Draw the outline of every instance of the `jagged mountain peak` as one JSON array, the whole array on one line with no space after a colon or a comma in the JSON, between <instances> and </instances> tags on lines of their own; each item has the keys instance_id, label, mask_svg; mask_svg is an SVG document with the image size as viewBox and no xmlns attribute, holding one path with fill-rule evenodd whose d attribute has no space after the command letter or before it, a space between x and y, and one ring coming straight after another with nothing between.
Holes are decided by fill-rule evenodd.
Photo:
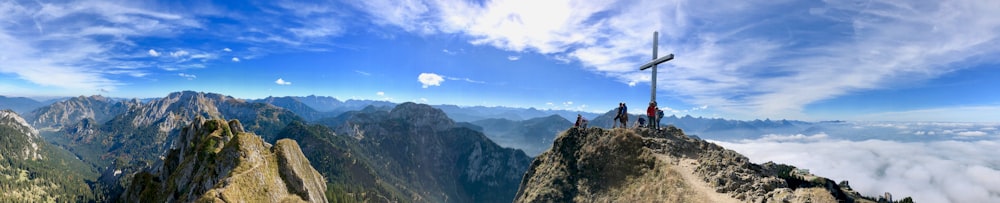
<instances>
[{"instance_id":1,"label":"jagged mountain peak","mask_svg":"<svg viewBox=\"0 0 1000 203\"><path fill-rule=\"evenodd\" d=\"M66 126L70 126L81 120L88 119L93 119L98 122L103 122L109 120L118 114L123 113L131 107L139 105L139 100L133 100L117 101L98 95L91 96L82 96L74 97L45 106L34 110L24 117L35 127L39 129L45 129L56 130Z\"/></svg>"},{"instance_id":2,"label":"jagged mountain peak","mask_svg":"<svg viewBox=\"0 0 1000 203\"><path fill-rule=\"evenodd\" d=\"M755 164L740 154L712 143L686 136L680 129L669 127L663 131L655 131L647 129L631 129L571 128L558 136L551 149L537 156L522 180L515 202L651 202L655 201L678 202L875 202L853 191L845 181L838 184L829 179L798 171L792 166L771 163Z\"/></svg>"},{"instance_id":3,"label":"jagged mountain peak","mask_svg":"<svg viewBox=\"0 0 1000 203\"><path fill-rule=\"evenodd\" d=\"M121 197L127 202L183 202L200 201L273 202L326 202L325 192L326 188L325 180L309 163L294 140L282 139L271 145L255 134L242 131L238 120L205 119L200 117L193 119L191 124L184 128L163 160L151 168L135 175L131 185Z\"/></svg>"}]
</instances>

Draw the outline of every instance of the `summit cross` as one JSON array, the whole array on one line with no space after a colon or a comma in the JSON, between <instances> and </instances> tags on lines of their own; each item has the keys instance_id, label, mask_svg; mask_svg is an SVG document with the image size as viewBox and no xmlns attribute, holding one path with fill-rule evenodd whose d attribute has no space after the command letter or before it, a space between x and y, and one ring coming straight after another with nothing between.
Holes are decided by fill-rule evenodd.
<instances>
[{"instance_id":1,"label":"summit cross","mask_svg":"<svg viewBox=\"0 0 1000 203\"><path fill-rule=\"evenodd\" d=\"M650 102L656 102L656 94L657 72L657 65L671 60L675 57L672 53L660 58L656 58L658 57L657 49L658 51L658 32L654 32L653 39L653 44L652 61L640 66L639 70L644 70L652 68L651 93L651 98Z\"/></svg>"}]
</instances>

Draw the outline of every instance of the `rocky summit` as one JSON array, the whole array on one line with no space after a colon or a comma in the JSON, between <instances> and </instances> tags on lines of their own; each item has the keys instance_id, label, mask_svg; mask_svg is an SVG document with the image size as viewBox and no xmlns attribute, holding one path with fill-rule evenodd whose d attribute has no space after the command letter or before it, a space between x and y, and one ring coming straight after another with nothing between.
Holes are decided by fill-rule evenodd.
<instances>
[{"instance_id":1,"label":"rocky summit","mask_svg":"<svg viewBox=\"0 0 1000 203\"><path fill-rule=\"evenodd\" d=\"M523 178L514 202L876 202L874 198L865 197L852 190L845 180L838 184L829 179L813 175L789 165L771 163L753 164L743 155L715 144L686 136L680 129L670 126L666 130L632 129L571 128L558 135L551 149L536 157Z\"/></svg>"},{"instance_id":2,"label":"rocky summit","mask_svg":"<svg viewBox=\"0 0 1000 203\"><path fill-rule=\"evenodd\" d=\"M323 192L327 189L325 180L310 164L294 140L282 139L271 145L255 134L246 132L238 120L227 121L219 119L208 120L198 117L190 125L184 128L160 163L135 175L130 186L122 196L121 200L128 202L312 202L328 202Z\"/></svg>"}]
</instances>

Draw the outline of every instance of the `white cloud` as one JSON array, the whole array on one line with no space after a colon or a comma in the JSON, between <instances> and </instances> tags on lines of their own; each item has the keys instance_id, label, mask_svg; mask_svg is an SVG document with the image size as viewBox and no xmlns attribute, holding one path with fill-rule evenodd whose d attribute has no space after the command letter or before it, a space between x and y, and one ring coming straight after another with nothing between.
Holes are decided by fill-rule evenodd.
<instances>
[{"instance_id":1,"label":"white cloud","mask_svg":"<svg viewBox=\"0 0 1000 203\"><path fill-rule=\"evenodd\" d=\"M443 77L437 74L433 73L421 73L418 77L418 81L422 84L422 88L427 88L430 86L440 86L444 79Z\"/></svg>"},{"instance_id":2,"label":"white cloud","mask_svg":"<svg viewBox=\"0 0 1000 203\"><path fill-rule=\"evenodd\" d=\"M227 52L231 52L232 50L229 48L224 48L223 51Z\"/></svg>"},{"instance_id":3,"label":"white cloud","mask_svg":"<svg viewBox=\"0 0 1000 203\"><path fill-rule=\"evenodd\" d=\"M375 95L381 96L385 96L385 93L381 91L379 91L375 93L377 94Z\"/></svg>"},{"instance_id":4,"label":"white cloud","mask_svg":"<svg viewBox=\"0 0 1000 203\"><path fill-rule=\"evenodd\" d=\"M818 133L820 134L808 135L798 134L790 135L770 134L764 135L759 139L755 141L776 142L813 142L825 140L829 137L826 133Z\"/></svg>"},{"instance_id":5,"label":"white cloud","mask_svg":"<svg viewBox=\"0 0 1000 203\"><path fill-rule=\"evenodd\" d=\"M910 195L918 202L1000 202L1000 180L1000 157L994 156L1000 142L989 140L971 142L949 141L919 142L900 142L880 140L851 141L837 140L824 140L813 142L779 142L768 140L753 140L736 143L713 141L725 147L736 151L748 157L755 163L770 161L789 164L808 169L814 174L830 178L836 181L848 180L853 188L865 195L874 196L890 191L897 199Z\"/></svg>"},{"instance_id":6,"label":"white cloud","mask_svg":"<svg viewBox=\"0 0 1000 203\"><path fill-rule=\"evenodd\" d=\"M562 105L565 106L569 106L573 105L573 102L571 101L565 101L567 102L563 102Z\"/></svg>"},{"instance_id":7,"label":"white cloud","mask_svg":"<svg viewBox=\"0 0 1000 203\"><path fill-rule=\"evenodd\" d=\"M963 136L975 137L978 136L984 136L988 134L986 132L978 131L965 131L961 132L955 133L956 135Z\"/></svg>"},{"instance_id":8,"label":"white cloud","mask_svg":"<svg viewBox=\"0 0 1000 203\"><path fill-rule=\"evenodd\" d=\"M230 60L233 62L240 62L240 59L238 57L234 57Z\"/></svg>"},{"instance_id":9,"label":"white cloud","mask_svg":"<svg viewBox=\"0 0 1000 203\"><path fill-rule=\"evenodd\" d=\"M292 83L288 81L286 81L281 78L278 79L274 82L279 85L291 85Z\"/></svg>"},{"instance_id":10,"label":"white cloud","mask_svg":"<svg viewBox=\"0 0 1000 203\"><path fill-rule=\"evenodd\" d=\"M554 103L552 102L546 102L545 104L548 106L554 106Z\"/></svg>"},{"instance_id":11,"label":"white cloud","mask_svg":"<svg viewBox=\"0 0 1000 203\"><path fill-rule=\"evenodd\" d=\"M508 56L507 59L511 61L516 61L520 59L520 56L515 56L511 55L513 56Z\"/></svg>"},{"instance_id":12,"label":"white cloud","mask_svg":"<svg viewBox=\"0 0 1000 203\"><path fill-rule=\"evenodd\" d=\"M197 78L197 76L192 74L178 73L178 76L185 78L188 80L192 80Z\"/></svg>"},{"instance_id":13,"label":"white cloud","mask_svg":"<svg viewBox=\"0 0 1000 203\"><path fill-rule=\"evenodd\" d=\"M361 75L365 76L369 76L372 74L364 71L356 70L355 71L355 72Z\"/></svg>"},{"instance_id":14,"label":"white cloud","mask_svg":"<svg viewBox=\"0 0 1000 203\"><path fill-rule=\"evenodd\" d=\"M475 80L468 78L462 78L454 77L442 76L449 80L462 81L463 81L471 83L483 84L487 83L485 81L481 81Z\"/></svg>"},{"instance_id":15,"label":"white cloud","mask_svg":"<svg viewBox=\"0 0 1000 203\"><path fill-rule=\"evenodd\" d=\"M631 87L633 87L637 85L638 81L634 80L632 80L628 82L628 86Z\"/></svg>"},{"instance_id":16,"label":"white cloud","mask_svg":"<svg viewBox=\"0 0 1000 203\"><path fill-rule=\"evenodd\" d=\"M177 58L183 57L189 55L190 53L186 51L182 50L178 50L180 51L170 52L170 56Z\"/></svg>"},{"instance_id":17,"label":"white cloud","mask_svg":"<svg viewBox=\"0 0 1000 203\"><path fill-rule=\"evenodd\" d=\"M443 49L442 52L449 55L455 55L459 53L458 51L452 51L447 49Z\"/></svg>"},{"instance_id":18,"label":"white cloud","mask_svg":"<svg viewBox=\"0 0 1000 203\"><path fill-rule=\"evenodd\" d=\"M157 57L161 55L160 53L153 49L149 49L151 50L148 50L148 53L150 56Z\"/></svg>"},{"instance_id":19,"label":"white cloud","mask_svg":"<svg viewBox=\"0 0 1000 203\"><path fill-rule=\"evenodd\" d=\"M419 98L419 100L423 103L427 103L428 101L428 99L424 98Z\"/></svg>"}]
</instances>

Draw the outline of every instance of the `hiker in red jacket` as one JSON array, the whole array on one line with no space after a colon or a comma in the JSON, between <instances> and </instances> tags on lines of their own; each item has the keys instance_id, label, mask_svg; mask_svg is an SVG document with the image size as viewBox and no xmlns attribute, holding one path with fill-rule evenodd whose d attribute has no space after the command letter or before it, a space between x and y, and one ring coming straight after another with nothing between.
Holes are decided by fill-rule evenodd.
<instances>
[{"instance_id":1,"label":"hiker in red jacket","mask_svg":"<svg viewBox=\"0 0 1000 203\"><path fill-rule=\"evenodd\" d=\"M649 126L648 124L647 126L652 129L658 129L658 123L654 122L656 121L656 111L657 107L656 106L656 102L650 102L646 113L647 117L650 122Z\"/></svg>"}]
</instances>

